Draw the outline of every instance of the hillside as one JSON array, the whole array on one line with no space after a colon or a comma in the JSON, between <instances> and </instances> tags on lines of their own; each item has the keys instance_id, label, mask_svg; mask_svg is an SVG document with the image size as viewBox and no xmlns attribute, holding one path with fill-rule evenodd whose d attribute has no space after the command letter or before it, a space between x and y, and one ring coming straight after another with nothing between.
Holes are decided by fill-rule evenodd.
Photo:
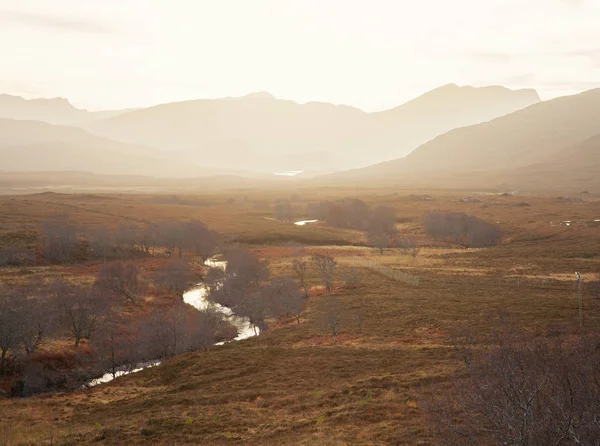
<instances>
[{"instance_id":1,"label":"hillside","mask_svg":"<svg viewBox=\"0 0 600 446\"><path fill-rule=\"evenodd\" d=\"M406 157L365 168L329 176L327 180L373 179L382 180L436 182L465 181L465 174L473 175L478 180L471 183L482 185L507 177L524 184L555 181L554 177L543 176L549 171L561 172L561 181L566 184L579 175L580 168L598 169L598 140L596 136L600 129L600 88L572 96L562 97L535 105L491 121L450 131L421 146Z\"/></svg>"},{"instance_id":2,"label":"hillside","mask_svg":"<svg viewBox=\"0 0 600 446\"><path fill-rule=\"evenodd\" d=\"M459 87L452 84L432 91L399 107L381 113L367 113L353 107L314 102L304 104L278 99L267 93L262 92L239 98L207 99L165 104L90 123L86 128L96 134L128 143L141 144L159 149L177 151L188 159L201 159L202 163L214 167L242 168L265 172L288 170L300 170L318 172L329 172L358 167L404 155L423 143L453 128L485 121L539 102L539 97L534 90L513 91L500 87Z\"/></svg>"},{"instance_id":3,"label":"hillside","mask_svg":"<svg viewBox=\"0 0 600 446\"><path fill-rule=\"evenodd\" d=\"M115 175L142 175L160 177L175 177L207 175L214 172L189 163L182 163L172 159L168 160L159 151L139 146L129 145L92 135L78 128L59 126L33 121L22 121L7 119L0 119L0 156L2 160L2 171L22 172L27 171L74 171Z\"/></svg>"},{"instance_id":4,"label":"hillside","mask_svg":"<svg viewBox=\"0 0 600 446\"><path fill-rule=\"evenodd\" d=\"M4 94L0 94L0 118L41 121L53 124L61 124L68 125L79 124L97 119L103 119L115 116L128 111L122 110L91 112L76 108L66 99L62 98L42 99L33 99L27 100L21 97Z\"/></svg>"}]
</instances>

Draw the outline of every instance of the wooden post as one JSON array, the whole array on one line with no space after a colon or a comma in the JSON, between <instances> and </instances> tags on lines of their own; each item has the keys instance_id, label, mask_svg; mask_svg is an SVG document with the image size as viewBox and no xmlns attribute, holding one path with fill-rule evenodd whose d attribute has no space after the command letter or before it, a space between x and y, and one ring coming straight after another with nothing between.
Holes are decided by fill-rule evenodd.
<instances>
[{"instance_id":1,"label":"wooden post","mask_svg":"<svg viewBox=\"0 0 600 446\"><path fill-rule=\"evenodd\" d=\"M580 336L580 340L582 343L583 339L583 308L582 295L581 278L581 274L578 272L576 272L577 282L578 294L579 314Z\"/></svg>"}]
</instances>

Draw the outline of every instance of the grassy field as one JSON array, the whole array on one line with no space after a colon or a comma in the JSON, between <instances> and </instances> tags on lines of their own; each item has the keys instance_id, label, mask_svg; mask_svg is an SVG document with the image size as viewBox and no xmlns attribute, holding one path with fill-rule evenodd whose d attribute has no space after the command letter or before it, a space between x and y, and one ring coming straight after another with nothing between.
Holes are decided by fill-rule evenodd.
<instances>
[{"instance_id":1,"label":"grassy field","mask_svg":"<svg viewBox=\"0 0 600 446\"><path fill-rule=\"evenodd\" d=\"M309 189L297 191L300 207L307 201L351 197L396 208L400 232L415 238L422 248L416 258L389 249L382 257L374 249L363 246L366 240L361 232L331 228L319 224L300 227L272 220L271 203L276 198L289 197L293 191L233 191L176 197L141 195L77 195L43 194L0 198L0 244L33 244L42 219L65 213L79 225L115 225L128 221L145 223L164 218L197 218L235 241L248 245L260 256L268 258L274 275L292 275L290 264L295 242L304 244L307 252L332 254L339 263L335 294L343 303L347 317L336 343L320 322L324 296L317 277L311 276L311 295L300 325L290 318L271 322L271 329L257 338L176 357L164 364L89 390L66 394L51 394L25 399L0 398L0 444L168 444L270 444L308 445L379 444L432 445L421 402L428 394L444 392L458 364L452 344L452 334L466 328L484 337L502 312L534 336L577 336L578 316L574 271L581 271L586 282L600 271L600 228L592 222L600 218L600 199L586 195L584 203L562 200L555 196L518 196L478 195L480 202L460 203L468 194L430 191L431 200L418 199L418 191ZM504 233L502 244L492 248L468 250L438 242L424 235L422 217L429 210L461 211L500 225ZM13 285L32 278L56 275L91 280L98 264L51 267L5 268L0 271L0 280ZM361 267L361 284L356 288L344 288L341 279L357 255L420 277L420 286L412 286ZM585 325L591 329L600 325L600 308L585 300ZM146 258L139 263L149 275L156 261ZM364 316L362 328L351 320L356 313Z\"/></svg>"}]
</instances>

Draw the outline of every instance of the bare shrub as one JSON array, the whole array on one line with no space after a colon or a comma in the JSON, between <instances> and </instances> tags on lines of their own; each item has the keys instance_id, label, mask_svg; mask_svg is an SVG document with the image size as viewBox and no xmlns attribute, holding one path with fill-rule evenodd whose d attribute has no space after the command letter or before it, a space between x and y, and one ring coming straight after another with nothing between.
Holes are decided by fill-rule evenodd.
<instances>
[{"instance_id":1,"label":"bare shrub","mask_svg":"<svg viewBox=\"0 0 600 446\"><path fill-rule=\"evenodd\" d=\"M182 259L172 259L159 268L156 284L168 291L180 296L188 289L199 281L199 274L196 273L188 262Z\"/></svg>"},{"instance_id":2,"label":"bare shrub","mask_svg":"<svg viewBox=\"0 0 600 446\"><path fill-rule=\"evenodd\" d=\"M327 222L330 226L363 230L383 231L391 235L395 230L395 211L391 208L380 206L373 208L363 201L356 199L345 199L332 202L325 201L318 203L309 203L307 206L307 213L309 218L316 219Z\"/></svg>"},{"instance_id":3,"label":"bare shrub","mask_svg":"<svg viewBox=\"0 0 600 446\"><path fill-rule=\"evenodd\" d=\"M352 320L356 326L360 334L362 332L364 324L364 312L361 310L356 310L352 312Z\"/></svg>"},{"instance_id":4,"label":"bare shrub","mask_svg":"<svg viewBox=\"0 0 600 446\"><path fill-rule=\"evenodd\" d=\"M18 293L0 290L0 375L4 375L5 373L9 353L14 354L19 346L21 338L21 334L22 314L19 313L18 308L20 303L19 300L22 296Z\"/></svg>"},{"instance_id":5,"label":"bare shrub","mask_svg":"<svg viewBox=\"0 0 600 446\"><path fill-rule=\"evenodd\" d=\"M102 259L104 262L114 252L113 237L110 231L105 226L87 230L86 237L89 243L89 248L93 257Z\"/></svg>"},{"instance_id":6,"label":"bare shrub","mask_svg":"<svg viewBox=\"0 0 600 446\"><path fill-rule=\"evenodd\" d=\"M304 296L308 299L308 260L303 257L298 257L293 259L292 264L292 269L295 274L298 278L301 286L304 291Z\"/></svg>"},{"instance_id":7,"label":"bare shrub","mask_svg":"<svg viewBox=\"0 0 600 446\"><path fill-rule=\"evenodd\" d=\"M287 200L281 200L274 205L273 210L273 214L275 219L280 221L289 223L294 222L297 214L296 210L294 206L291 201Z\"/></svg>"},{"instance_id":8,"label":"bare shrub","mask_svg":"<svg viewBox=\"0 0 600 446\"><path fill-rule=\"evenodd\" d=\"M439 239L468 247L483 247L497 244L500 240L501 236L501 232L499 227L493 224L488 223L478 218L463 213L449 212L431 212L425 215L425 232L437 240Z\"/></svg>"},{"instance_id":9,"label":"bare shrub","mask_svg":"<svg viewBox=\"0 0 600 446\"><path fill-rule=\"evenodd\" d=\"M9 246L4 248L0 249L0 266L16 266L31 265L35 264L35 253L29 250L22 248Z\"/></svg>"},{"instance_id":10,"label":"bare shrub","mask_svg":"<svg viewBox=\"0 0 600 446\"><path fill-rule=\"evenodd\" d=\"M333 257L319 254L315 254L311 257L312 263L317 270L322 280L325 287L327 293L332 291L333 282L337 263Z\"/></svg>"},{"instance_id":11,"label":"bare shrub","mask_svg":"<svg viewBox=\"0 0 600 446\"><path fill-rule=\"evenodd\" d=\"M134 250L138 242L138 238L140 233L140 228L136 224L132 223L123 223L117 227L114 236L114 240L118 248L125 251L130 252Z\"/></svg>"},{"instance_id":12,"label":"bare shrub","mask_svg":"<svg viewBox=\"0 0 600 446\"><path fill-rule=\"evenodd\" d=\"M82 339L89 339L96 333L99 328L102 316L107 313L109 306L109 301L105 299L103 295L95 290L90 290L80 287L63 283L58 283L53 286L53 292L55 296L55 301L59 309L59 316L63 326L72 337L74 341L74 347L78 347Z\"/></svg>"},{"instance_id":13,"label":"bare shrub","mask_svg":"<svg viewBox=\"0 0 600 446\"><path fill-rule=\"evenodd\" d=\"M219 242L219 238L216 232L211 230L202 222L196 220L192 220L185 223L185 244L193 250L196 255L200 256L203 261L205 261L213 255Z\"/></svg>"},{"instance_id":14,"label":"bare shrub","mask_svg":"<svg viewBox=\"0 0 600 446\"><path fill-rule=\"evenodd\" d=\"M137 306L138 303L138 293L142 291L143 287L143 283L141 279L141 270L134 264L121 261L113 261L102 266L97 275L95 284L99 289L111 292L119 295L130 301Z\"/></svg>"},{"instance_id":15,"label":"bare shrub","mask_svg":"<svg viewBox=\"0 0 600 446\"><path fill-rule=\"evenodd\" d=\"M42 243L42 250L45 258L48 262L55 263L71 262L75 260L79 244L76 228L65 216L59 216L54 218L45 220L42 224L40 231Z\"/></svg>"},{"instance_id":16,"label":"bare shrub","mask_svg":"<svg viewBox=\"0 0 600 446\"><path fill-rule=\"evenodd\" d=\"M139 232L137 239L137 243L145 254L149 254L154 253L157 246L160 242L161 232L160 224L152 223Z\"/></svg>"},{"instance_id":17,"label":"bare shrub","mask_svg":"<svg viewBox=\"0 0 600 446\"><path fill-rule=\"evenodd\" d=\"M465 365L455 378L455 384L452 391L443 395L432 396L422 403L429 415L430 425L440 444L449 445L507 444L525 446L538 446L565 444L597 444L600 437L600 424L596 416L600 411L600 383L598 376L600 362L597 352L600 345L598 339L588 339L586 343L578 345L551 343L546 340L536 340L515 332L504 330L489 347L464 345L461 350Z\"/></svg>"},{"instance_id":18,"label":"bare shrub","mask_svg":"<svg viewBox=\"0 0 600 446\"><path fill-rule=\"evenodd\" d=\"M36 351L54 329L57 315L55 310L51 303L45 300L40 293L32 297L30 296L20 301L18 309L21 314L21 342L26 355L31 355Z\"/></svg>"},{"instance_id":19,"label":"bare shrub","mask_svg":"<svg viewBox=\"0 0 600 446\"><path fill-rule=\"evenodd\" d=\"M295 317L298 324L300 324L301 315L305 308L306 304L306 299L300 291L294 281L288 278L280 278L273 281L271 286L271 290L273 298L273 307L276 313L283 315L291 315Z\"/></svg>"},{"instance_id":20,"label":"bare shrub","mask_svg":"<svg viewBox=\"0 0 600 446\"><path fill-rule=\"evenodd\" d=\"M417 243L415 239L412 237L404 237L404 236L398 239L397 246L402 253L406 255L408 255L417 247Z\"/></svg>"},{"instance_id":21,"label":"bare shrub","mask_svg":"<svg viewBox=\"0 0 600 446\"><path fill-rule=\"evenodd\" d=\"M390 238L389 234L382 230L373 229L368 231L368 243L379 251L380 255L384 255L384 250L389 247L390 243Z\"/></svg>"},{"instance_id":22,"label":"bare shrub","mask_svg":"<svg viewBox=\"0 0 600 446\"><path fill-rule=\"evenodd\" d=\"M343 316L344 308L340 300L334 296L328 296L323 299L320 307L321 313L321 325L326 329L330 331L333 337L334 342L336 342L337 337L343 324L344 317Z\"/></svg>"}]
</instances>

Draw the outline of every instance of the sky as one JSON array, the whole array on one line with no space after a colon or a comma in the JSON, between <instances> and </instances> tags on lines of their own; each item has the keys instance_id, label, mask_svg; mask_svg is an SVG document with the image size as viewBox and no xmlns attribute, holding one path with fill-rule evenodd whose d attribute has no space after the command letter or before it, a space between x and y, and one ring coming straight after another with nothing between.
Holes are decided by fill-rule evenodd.
<instances>
[{"instance_id":1,"label":"sky","mask_svg":"<svg viewBox=\"0 0 600 446\"><path fill-rule=\"evenodd\" d=\"M28 97L66 97L77 107L93 110L139 107L181 100L238 96L258 91L268 91L277 97L301 102L318 101L352 105L370 111L391 108L448 82L463 85L503 85L510 88L535 88L544 99L600 87L600 0L169 0L0 0L0 92Z\"/></svg>"}]
</instances>

